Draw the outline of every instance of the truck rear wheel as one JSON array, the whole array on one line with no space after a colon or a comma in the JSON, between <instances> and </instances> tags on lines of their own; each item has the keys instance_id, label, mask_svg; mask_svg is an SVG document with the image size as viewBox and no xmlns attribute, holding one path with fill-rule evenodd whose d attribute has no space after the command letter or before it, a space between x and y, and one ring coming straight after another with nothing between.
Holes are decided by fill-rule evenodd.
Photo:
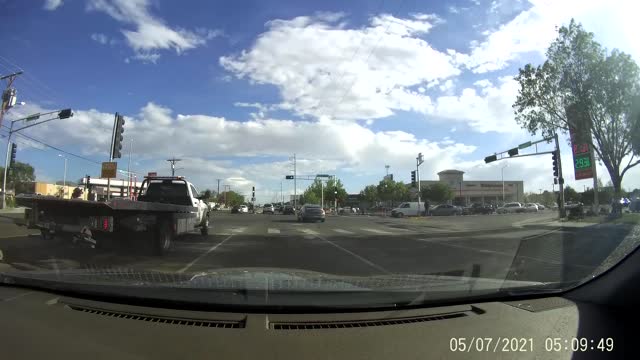
<instances>
[{"instance_id":1,"label":"truck rear wheel","mask_svg":"<svg viewBox=\"0 0 640 360\"><path fill-rule=\"evenodd\" d=\"M171 248L173 243L174 235L172 228L168 222L163 222L156 230L154 235L152 238L152 246L153 254L160 256L166 254Z\"/></svg>"},{"instance_id":2,"label":"truck rear wheel","mask_svg":"<svg viewBox=\"0 0 640 360\"><path fill-rule=\"evenodd\" d=\"M202 226L200 230L201 230L201 235L206 236L209 234L209 218L207 217L204 224Z\"/></svg>"}]
</instances>

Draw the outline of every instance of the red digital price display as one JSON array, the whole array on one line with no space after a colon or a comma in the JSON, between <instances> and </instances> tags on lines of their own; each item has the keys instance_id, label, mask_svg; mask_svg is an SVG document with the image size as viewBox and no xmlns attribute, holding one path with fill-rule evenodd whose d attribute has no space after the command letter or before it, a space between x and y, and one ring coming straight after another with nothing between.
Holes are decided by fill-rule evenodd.
<instances>
[{"instance_id":1,"label":"red digital price display","mask_svg":"<svg viewBox=\"0 0 640 360\"><path fill-rule=\"evenodd\" d=\"M567 116L570 122L574 126L570 126L569 129L571 143L574 162L574 167L575 179L577 180L593 178L593 164L591 150L589 145L590 141L590 129L588 117L575 105L567 108Z\"/></svg>"}]
</instances>

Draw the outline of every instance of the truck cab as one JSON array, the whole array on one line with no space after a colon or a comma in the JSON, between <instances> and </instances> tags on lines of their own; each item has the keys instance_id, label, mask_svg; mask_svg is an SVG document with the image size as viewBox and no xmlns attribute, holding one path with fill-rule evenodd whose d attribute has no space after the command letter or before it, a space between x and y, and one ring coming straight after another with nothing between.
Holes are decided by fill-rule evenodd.
<instances>
[{"instance_id":1,"label":"truck cab","mask_svg":"<svg viewBox=\"0 0 640 360\"><path fill-rule=\"evenodd\" d=\"M193 184L181 177L149 177L144 180L141 186L140 194L137 201L147 202L162 203L189 206L195 207L197 212L197 224L203 224L208 220L209 210L208 206L199 193Z\"/></svg>"}]
</instances>

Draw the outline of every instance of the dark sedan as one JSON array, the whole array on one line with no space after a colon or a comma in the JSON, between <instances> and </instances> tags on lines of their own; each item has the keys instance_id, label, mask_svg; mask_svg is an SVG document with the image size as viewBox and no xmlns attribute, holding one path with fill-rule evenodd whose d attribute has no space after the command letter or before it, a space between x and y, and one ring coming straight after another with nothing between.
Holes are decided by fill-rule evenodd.
<instances>
[{"instance_id":1,"label":"dark sedan","mask_svg":"<svg viewBox=\"0 0 640 360\"><path fill-rule=\"evenodd\" d=\"M295 215L295 211L293 207L294 206L289 205L285 205L282 211L283 216L284 215Z\"/></svg>"},{"instance_id":2,"label":"dark sedan","mask_svg":"<svg viewBox=\"0 0 640 360\"><path fill-rule=\"evenodd\" d=\"M298 220L303 222L308 220L325 222L325 212L319 205L311 204L306 204L299 210L297 218Z\"/></svg>"}]
</instances>

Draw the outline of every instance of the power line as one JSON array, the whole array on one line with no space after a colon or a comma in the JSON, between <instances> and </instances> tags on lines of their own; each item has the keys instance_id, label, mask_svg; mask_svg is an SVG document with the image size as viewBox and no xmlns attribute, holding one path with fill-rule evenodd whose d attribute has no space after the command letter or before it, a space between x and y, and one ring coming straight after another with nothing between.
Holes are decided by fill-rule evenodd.
<instances>
[{"instance_id":1,"label":"power line","mask_svg":"<svg viewBox=\"0 0 640 360\"><path fill-rule=\"evenodd\" d=\"M14 133L14 135L20 136L40 144L44 146L61 152L74 157L90 162L96 164L101 165L101 162L96 161L74 153L68 151L46 143L44 141L37 139L25 134L17 132L18 133ZM9 129L9 127L5 125L2 125L2 127Z\"/></svg>"}]
</instances>

